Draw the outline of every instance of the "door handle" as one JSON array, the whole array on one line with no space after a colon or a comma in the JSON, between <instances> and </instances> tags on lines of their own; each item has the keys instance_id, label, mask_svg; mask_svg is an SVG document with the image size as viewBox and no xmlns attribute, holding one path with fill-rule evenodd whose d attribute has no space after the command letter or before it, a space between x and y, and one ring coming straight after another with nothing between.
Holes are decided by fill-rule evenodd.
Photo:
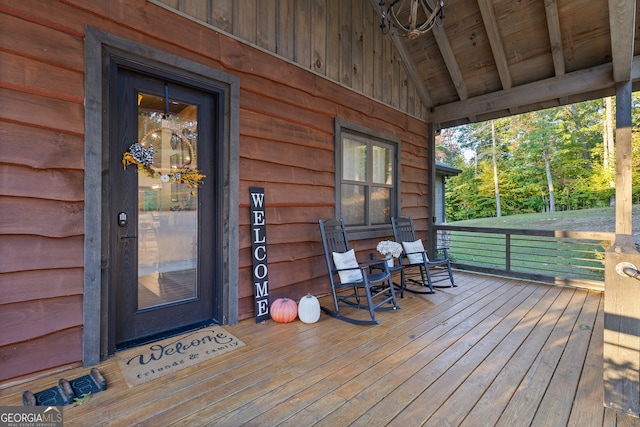
<instances>
[{"instance_id":1,"label":"door handle","mask_svg":"<svg viewBox=\"0 0 640 427\"><path fill-rule=\"evenodd\" d=\"M120 240L123 241L128 240L135 239L138 237L134 235L135 236L122 235L124 236L119 236Z\"/></svg>"}]
</instances>

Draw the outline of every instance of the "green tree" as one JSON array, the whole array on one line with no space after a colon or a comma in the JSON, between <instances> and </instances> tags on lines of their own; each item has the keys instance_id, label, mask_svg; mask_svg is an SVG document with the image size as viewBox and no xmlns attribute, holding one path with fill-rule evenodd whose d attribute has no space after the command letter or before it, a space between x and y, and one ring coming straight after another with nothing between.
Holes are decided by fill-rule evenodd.
<instances>
[{"instance_id":1,"label":"green tree","mask_svg":"<svg viewBox=\"0 0 640 427\"><path fill-rule=\"evenodd\" d=\"M576 209L608 205L611 192L603 163L605 158L603 140L605 113L602 100L596 100L533 112L494 121L496 146L494 151L492 146L491 123L478 123L451 129L450 138L456 141L465 156L457 155L452 159L464 173L450 179L447 185L447 206L448 216L451 220L495 216L499 196L502 213L507 214L526 212L552 211L556 209ZM634 138L634 159L640 160L640 139ZM635 98L634 108L640 113L640 100ZM640 177L634 173L634 180L640 184ZM640 197L640 190L633 196ZM640 165L640 161L635 161L634 165Z\"/></svg>"}]
</instances>

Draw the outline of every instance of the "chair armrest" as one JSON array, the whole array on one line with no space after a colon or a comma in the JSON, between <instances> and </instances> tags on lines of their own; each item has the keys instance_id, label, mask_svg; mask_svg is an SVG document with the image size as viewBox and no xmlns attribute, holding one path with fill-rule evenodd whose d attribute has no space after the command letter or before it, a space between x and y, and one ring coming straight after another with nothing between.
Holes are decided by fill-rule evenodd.
<instances>
[{"instance_id":1,"label":"chair armrest","mask_svg":"<svg viewBox=\"0 0 640 427\"><path fill-rule=\"evenodd\" d=\"M377 265L382 263L386 263L386 259L376 259L372 258L371 260L366 261L358 262L362 269L363 268L367 268L370 266Z\"/></svg>"},{"instance_id":2,"label":"chair armrest","mask_svg":"<svg viewBox=\"0 0 640 427\"><path fill-rule=\"evenodd\" d=\"M358 261L358 267L350 267L339 269L336 268L332 269L332 273L336 273L340 271L345 271L354 270L358 268L364 271L370 267L382 264L386 264L386 259L372 259L368 261Z\"/></svg>"},{"instance_id":3,"label":"chair armrest","mask_svg":"<svg viewBox=\"0 0 640 427\"><path fill-rule=\"evenodd\" d=\"M449 259L449 253L448 255L449 248L446 247L436 248L436 260L438 259L442 259L446 260Z\"/></svg>"},{"instance_id":4,"label":"chair armrest","mask_svg":"<svg viewBox=\"0 0 640 427\"><path fill-rule=\"evenodd\" d=\"M427 262L429 261L429 257L427 251L423 250L424 251L404 252L401 255L399 259L400 265L404 265L403 260L407 259L407 265L411 265L413 266L418 265L424 263L422 262L416 263L412 263L409 259L409 255L416 255L423 254L426 258Z\"/></svg>"},{"instance_id":5,"label":"chair armrest","mask_svg":"<svg viewBox=\"0 0 640 427\"><path fill-rule=\"evenodd\" d=\"M421 251L419 251L409 252L408 253L406 252L402 255L406 256L414 254L427 254L427 251L425 250Z\"/></svg>"}]
</instances>

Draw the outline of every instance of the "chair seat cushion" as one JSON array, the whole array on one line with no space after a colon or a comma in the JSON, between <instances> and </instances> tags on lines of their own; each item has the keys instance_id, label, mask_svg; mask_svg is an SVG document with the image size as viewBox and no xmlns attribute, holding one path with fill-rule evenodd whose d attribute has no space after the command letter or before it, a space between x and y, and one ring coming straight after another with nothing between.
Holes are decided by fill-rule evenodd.
<instances>
[{"instance_id":1,"label":"chair seat cushion","mask_svg":"<svg viewBox=\"0 0 640 427\"><path fill-rule=\"evenodd\" d=\"M424 263L423 254L426 256L425 250L423 245L421 239L411 242L402 242L405 253L407 256L410 264L420 264ZM427 260L428 263L428 257Z\"/></svg>"},{"instance_id":2,"label":"chair seat cushion","mask_svg":"<svg viewBox=\"0 0 640 427\"><path fill-rule=\"evenodd\" d=\"M342 271L338 271L341 283L351 283L363 281L362 272L356 259L354 250L352 249L344 253L337 252L333 252L332 255L335 267L339 270L344 270Z\"/></svg>"}]
</instances>

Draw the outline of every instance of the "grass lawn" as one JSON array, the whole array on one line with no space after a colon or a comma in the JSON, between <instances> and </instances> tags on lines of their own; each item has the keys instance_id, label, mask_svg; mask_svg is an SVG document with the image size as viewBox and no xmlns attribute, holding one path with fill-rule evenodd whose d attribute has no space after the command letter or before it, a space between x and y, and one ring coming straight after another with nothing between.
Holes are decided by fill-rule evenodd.
<instances>
[{"instance_id":1,"label":"grass lawn","mask_svg":"<svg viewBox=\"0 0 640 427\"><path fill-rule=\"evenodd\" d=\"M567 211L513 215L506 216L451 222L450 225L473 226L503 228L513 228L547 230L582 231L615 232L615 208L610 208L603 208ZM640 241L640 205L634 205L633 210L633 224L634 236L638 235Z\"/></svg>"}]
</instances>

